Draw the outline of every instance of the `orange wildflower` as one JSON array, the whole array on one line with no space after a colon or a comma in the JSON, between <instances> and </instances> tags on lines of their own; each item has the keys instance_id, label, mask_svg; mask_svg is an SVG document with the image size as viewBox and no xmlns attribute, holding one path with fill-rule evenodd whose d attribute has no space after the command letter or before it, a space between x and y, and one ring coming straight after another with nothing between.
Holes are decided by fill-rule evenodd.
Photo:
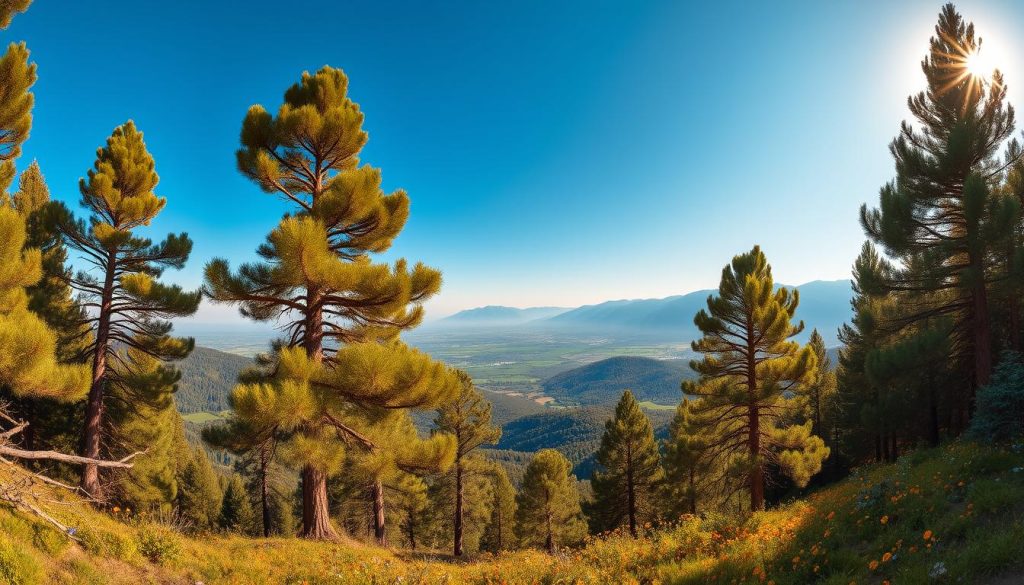
<instances>
[{"instance_id":1,"label":"orange wildflower","mask_svg":"<svg viewBox=\"0 0 1024 585\"><path fill-rule=\"evenodd\" d=\"M932 530L925 530L923 534L923 538L924 540L928 540L932 538L933 534Z\"/></svg>"}]
</instances>

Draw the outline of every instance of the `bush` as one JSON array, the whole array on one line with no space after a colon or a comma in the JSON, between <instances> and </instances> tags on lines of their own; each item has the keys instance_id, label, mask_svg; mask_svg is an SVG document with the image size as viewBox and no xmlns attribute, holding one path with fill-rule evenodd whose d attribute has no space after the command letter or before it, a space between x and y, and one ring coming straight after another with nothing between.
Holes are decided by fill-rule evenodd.
<instances>
[{"instance_id":1,"label":"bush","mask_svg":"<svg viewBox=\"0 0 1024 585\"><path fill-rule=\"evenodd\" d=\"M181 553L181 546L178 539L178 535L171 529L157 525L147 525L139 528L138 535L138 549L140 553L152 562L159 564L163 564L174 561Z\"/></svg>"},{"instance_id":2,"label":"bush","mask_svg":"<svg viewBox=\"0 0 1024 585\"><path fill-rule=\"evenodd\" d=\"M1024 435L1024 357L1019 353L1007 351L1003 353L999 364L994 371L991 382L976 393L976 411L969 431L970 436L980 441L991 443L1008 440Z\"/></svg>"}]
</instances>

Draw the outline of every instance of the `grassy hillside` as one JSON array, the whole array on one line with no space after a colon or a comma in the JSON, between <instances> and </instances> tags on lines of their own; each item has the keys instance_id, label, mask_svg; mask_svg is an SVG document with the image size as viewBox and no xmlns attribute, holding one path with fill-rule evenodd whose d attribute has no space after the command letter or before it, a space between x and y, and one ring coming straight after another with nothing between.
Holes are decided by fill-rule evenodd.
<instances>
[{"instance_id":1,"label":"grassy hillside","mask_svg":"<svg viewBox=\"0 0 1024 585\"><path fill-rule=\"evenodd\" d=\"M561 404L580 404L584 405L615 404L625 389L630 389L639 400L664 405L676 405L682 398L680 383L683 378L695 376L684 360L658 360L644 357L622 356L602 360L555 375L542 383L545 394L554 398Z\"/></svg>"},{"instance_id":2,"label":"grassy hillside","mask_svg":"<svg viewBox=\"0 0 1024 585\"><path fill-rule=\"evenodd\" d=\"M178 408L183 414L209 412L214 413L228 409L228 398L240 372L252 364L252 360L244 357L204 347L197 346L187 358L176 364L182 370L182 376L175 399Z\"/></svg>"},{"instance_id":3,"label":"grassy hillside","mask_svg":"<svg viewBox=\"0 0 1024 585\"><path fill-rule=\"evenodd\" d=\"M340 583L344 584L429 583L527 584L532 583L750 583L800 584L1019 583L1024 577L1024 445L997 449L957 443L947 447L908 455L897 464L862 468L847 480L801 500L737 523L725 517L685 518L675 526L652 530L638 541L617 534L589 540L585 547L551 557L531 551L479 557L464 563L451 563L443 556L388 551L355 542L324 544L283 538L266 540L215 536L192 538L123 512L110 516L41 486L39 505L76 530L77 544L35 518L0 506L0 581L25 584L58 583ZM10 481L11 468L5 468L0 480Z\"/></svg>"}]
</instances>

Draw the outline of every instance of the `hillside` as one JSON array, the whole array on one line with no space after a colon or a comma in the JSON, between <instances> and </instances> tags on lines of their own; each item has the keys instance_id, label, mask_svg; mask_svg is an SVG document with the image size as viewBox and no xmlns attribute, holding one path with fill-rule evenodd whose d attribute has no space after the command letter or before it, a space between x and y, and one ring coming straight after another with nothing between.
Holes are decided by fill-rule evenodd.
<instances>
[{"instance_id":1,"label":"hillside","mask_svg":"<svg viewBox=\"0 0 1024 585\"><path fill-rule=\"evenodd\" d=\"M846 480L801 500L741 521L716 515L684 518L678 525L653 529L638 540L619 535L594 538L576 552L551 556L530 550L449 563L444 555L400 553L355 542L319 543L292 538L256 539L211 535L193 539L136 516L107 515L47 486L41 486L39 506L75 530L76 544L34 516L25 515L5 506L0 509L0 573L4 581L29 585L48 583L342 583L347 584L395 583L426 584L442 582L476 584L601 583L751 583L800 584L963 583L1005 585L1024 579L1024 558L1019 551L1024 535L1024 504L1019 496L1024 488L1024 454L1021 449L985 448L961 442L941 448L909 454L896 464L865 467ZM0 481L10 481L13 467L0 468Z\"/></svg>"},{"instance_id":2,"label":"hillside","mask_svg":"<svg viewBox=\"0 0 1024 585\"><path fill-rule=\"evenodd\" d=\"M580 479L588 479L593 466L592 457L599 445L606 421L612 417L614 409L613 405L549 409L545 412L513 420L503 426L501 439L494 449L521 452L533 452L545 448L555 448L564 454L574 466L574 471ZM649 410L648 414L656 431L668 424L674 414L674 410Z\"/></svg>"},{"instance_id":3,"label":"hillside","mask_svg":"<svg viewBox=\"0 0 1024 585\"><path fill-rule=\"evenodd\" d=\"M176 364L181 370L182 375L175 398L178 410L184 414L204 412L216 413L228 409L228 398L240 372L253 363L251 359L209 348L197 346L187 358Z\"/></svg>"},{"instance_id":4,"label":"hillside","mask_svg":"<svg viewBox=\"0 0 1024 585\"><path fill-rule=\"evenodd\" d=\"M605 359L558 374L541 383L544 393L562 404L574 405L614 404L626 389L630 389L640 402L647 401L662 405L675 405L683 398L680 388L681 380L695 376L684 360L658 360L644 357L623 356Z\"/></svg>"}]
</instances>

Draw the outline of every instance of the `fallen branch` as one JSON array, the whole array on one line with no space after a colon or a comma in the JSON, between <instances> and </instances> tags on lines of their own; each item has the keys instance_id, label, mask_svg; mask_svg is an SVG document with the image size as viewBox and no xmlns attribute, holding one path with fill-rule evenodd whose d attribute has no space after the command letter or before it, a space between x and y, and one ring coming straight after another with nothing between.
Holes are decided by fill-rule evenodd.
<instances>
[{"instance_id":1,"label":"fallen branch","mask_svg":"<svg viewBox=\"0 0 1024 585\"><path fill-rule=\"evenodd\" d=\"M134 465L130 461L136 457L146 453L146 451L138 451L119 460L103 460L61 453L54 451L33 451L15 448L5 445L0 445L0 455L27 460L50 460L75 464L90 464L106 468L130 468Z\"/></svg>"}]
</instances>

